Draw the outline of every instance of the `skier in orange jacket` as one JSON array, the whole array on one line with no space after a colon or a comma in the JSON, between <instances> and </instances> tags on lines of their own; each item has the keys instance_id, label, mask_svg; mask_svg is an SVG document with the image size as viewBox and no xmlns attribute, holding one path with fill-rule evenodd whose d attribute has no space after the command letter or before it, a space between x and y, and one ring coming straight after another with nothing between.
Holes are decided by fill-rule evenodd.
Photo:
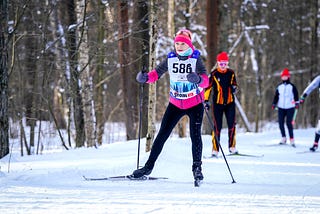
<instances>
[{"instance_id":1,"label":"skier in orange jacket","mask_svg":"<svg viewBox=\"0 0 320 214\"><path fill-rule=\"evenodd\" d=\"M212 156L217 157L219 152L220 133L222 128L223 114L225 114L227 122L228 128L228 141L229 151L232 155L238 153L236 146L236 141L235 137L236 133L236 115L234 97L234 93L237 89L237 83L235 74L233 70L228 67L229 59L228 55L225 51L217 55L217 68L212 71L209 77L209 87L205 91L205 106L208 110L210 106L209 98L212 93L212 109L214 117L214 121L215 129L212 133L212 142L213 146L212 151Z\"/></svg>"}]
</instances>

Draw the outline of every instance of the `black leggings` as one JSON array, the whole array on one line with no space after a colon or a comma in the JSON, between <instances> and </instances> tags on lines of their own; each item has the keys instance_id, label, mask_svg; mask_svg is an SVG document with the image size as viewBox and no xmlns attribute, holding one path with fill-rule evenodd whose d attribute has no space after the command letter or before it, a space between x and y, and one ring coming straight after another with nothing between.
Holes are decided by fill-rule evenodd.
<instances>
[{"instance_id":1,"label":"black leggings","mask_svg":"<svg viewBox=\"0 0 320 214\"><path fill-rule=\"evenodd\" d=\"M236 129L236 107L234 102L233 102L226 105L222 105L218 104L213 105L213 110L215 126L215 133L218 141L220 142L220 135L223 123L223 115L224 113L226 118L228 129L228 144L229 148L237 146L236 145L235 133ZM219 151L219 147L218 143L214 137L213 140L213 150L215 151Z\"/></svg>"},{"instance_id":2,"label":"black leggings","mask_svg":"<svg viewBox=\"0 0 320 214\"><path fill-rule=\"evenodd\" d=\"M293 129L292 121L294 114L295 108L286 109L278 108L278 118L279 126L282 137L286 137L285 129L284 125L285 121L285 116L286 118L286 124L288 129L289 135L290 138L294 138Z\"/></svg>"},{"instance_id":3,"label":"black leggings","mask_svg":"<svg viewBox=\"0 0 320 214\"><path fill-rule=\"evenodd\" d=\"M192 140L192 150L193 162L197 162L201 161L202 155L202 147L203 147L201 135L201 128L203 116L203 112L204 108L202 103L199 104L191 108L187 109L180 109L172 104L169 103L162 120L160 129L154 142L148 159L145 165L148 169L153 169L155 163L162 150L164 145L166 141L170 135L173 129L180 119L185 115L189 116L190 123L189 123L191 142Z\"/></svg>"}]
</instances>

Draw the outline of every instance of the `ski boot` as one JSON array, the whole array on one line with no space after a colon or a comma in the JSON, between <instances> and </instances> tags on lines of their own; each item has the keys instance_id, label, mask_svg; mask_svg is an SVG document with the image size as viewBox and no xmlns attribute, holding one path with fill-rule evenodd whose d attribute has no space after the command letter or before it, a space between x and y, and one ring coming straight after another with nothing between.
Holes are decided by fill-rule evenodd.
<instances>
[{"instance_id":1,"label":"ski boot","mask_svg":"<svg viewBox=\"0 0 320 214\"><path fill-rule=\"evenodd\" d=\"M296 147L295 143L294 138L290 138L290 144L292 147Z\"/></svg>"},{"instance_id":2,"label":"ski boot","mask_svg":"<svg viewBox=\"0 0 320 214\"><path fill-rule=\"evenodd\" d=\"M237 149L234 147L230 147L229 150L230 154L233 155L237 155L238 153Z\"/></svg>"},{"instance_id":3,"label":"ski boot","mask_svg":"<svg viewBox=\"0 0 320 214\"><path fill-rule=\"evenodd\" d=\"M213 152L212 150L212 154L211 157L214 158L218 158L218 156L219 152L214 150Z\"/></svg>"},{"instance_id":4,"label":"ski boot","mask_svg":"<svg viewBox=\"0 0 320 214\"><path fill-rule=\"evenodd\" d=\"M192 168L194 179L194 184L197 188L198 187L200 186L200 182L202 181L204 177L203 177L201 165L203 163L200 161L198 162L194 162Z\"/></svg>"},{"instance_id":5,"label":"ski boot","mask_svg":"<svg viewBox=\"0 0 320 214\"><path fill-rule=\"evenodd\" d=\"M139 169L135 170L134 170L132 174L133 178L138 179L136 178L141 178L151 174L152 170L153 169L151 169L146 166L143 167Z\"/></svg>"},{"instance_id":6,"label":"ski boot","mask_svg":"<svg viewBox=\"0 0 320 214\"><path fill-rule=\"evenodd\" d=\"M281 141L278 143L281 145L285 145L286 143L286 137L282 137Z\"/></svg>"},{"instance_id":7,"label":"ski boot","mask_svg":"<svg viewBox=\"0 0 320 214\"><path fill-rule=\"evenodd\" d=\"M318 143L314 143L312 147L310 149L311 152L315 152L318 148Z\"/></svg>"}]
</instances>

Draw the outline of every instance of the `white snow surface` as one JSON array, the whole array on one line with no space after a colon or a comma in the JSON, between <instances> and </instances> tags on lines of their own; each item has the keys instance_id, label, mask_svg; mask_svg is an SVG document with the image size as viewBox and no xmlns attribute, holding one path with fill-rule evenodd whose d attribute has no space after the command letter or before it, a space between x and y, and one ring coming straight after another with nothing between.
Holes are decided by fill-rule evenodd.
<instances>
[{"instance_id":1,"label":"white snow surface","mask_svg":"<svg viewBox=\"0 0 320 214\"><path fill-rule=\"evenodd\" d=\"M237 133L237 147L239 152L248 154L265 155L259 158L247 157L226 156L227 160L236 183L232 183L232 179L222 155L219 159L203 159L203 168L204 180L200 187L194 187L192 173L191 142L189 138L170 137L166 143L157 161L151 176L167 177L167 180L131 181L127 180L109 181L87 181L83 179L83 175L90 177L101 177L123 175L129 175L137 166L137 156L138 140L108 144L97 148L86 148L74 149L67 151L62 148L40 155L25 156L21 157L18 150L13 152L9 163L9 155L0 160L0 213L4 214L17 213L88 213L92 214L101 213L195 213L318 213L320 208L320 153L300 153L308 150L313 142L315 129L294 129L297 147L275 145L280 141L280 134L278 129L261 133ZM211 156L211 136L203 134L203 156ZM145 139L141 139L140 165L144 164L150 154L144 152L145 146ZM228 154L226 131L222 131L221 142L225 154Z\"/></svg>"}]
</instances>

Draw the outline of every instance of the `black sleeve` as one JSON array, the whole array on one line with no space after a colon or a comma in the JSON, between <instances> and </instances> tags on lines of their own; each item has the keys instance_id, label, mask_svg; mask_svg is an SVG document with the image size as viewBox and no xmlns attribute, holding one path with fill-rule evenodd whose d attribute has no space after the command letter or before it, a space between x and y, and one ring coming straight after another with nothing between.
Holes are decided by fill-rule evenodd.
<instances>
[{"instance_id":1,"label":"black sleeve","mask_svg":"<svg viewBox=\"0 0 320 214\"><path fill-rule=\"evenodd\" d=\"M168 59L166 58L165 60L161 62L157 67L156 65L155 71L156 69L159 78L166 72L168 71Z\"/></svg>"},{"instance_id":2,"label":"black sleeve","mask_svg":"<svg viewBox=\"0 0 320 214\"><path fill-rule=\"evenodd\" d=\"M294 99L297 103L299 100L299 94L297 88L296 89L295 85L292 84L293 88L293 91Z\"/></svg>"},{"instance_id":3,"label":"black sleeve","mask_svg":"<svg viewBox=\"0 0 320 214\"><path fill-rule=\"evenodd\" d=\"M196 67L196 72L199 74L204 74L208 73L206 71L206 69L202 61L201 57L200 56L197 60Z\"/></svg>"},{"instance_id":4,"label":"black sleeve","mask_svg":"<svg viewBox=\"0 0 320 214\"><path fill-rule=\"evenodd\" d=\"M279 92L277 88L275 94L272 104L275 105L278 103L279 97Z\"/></svg>"},{"instance_id":5,"label":"black sleeve","mask_svg":"<svg viewBox=\"0 0 320 214\"><path fill-rule=\"evenodd\" d=\"M235 73L234 71L230 69L232 72L232 80L231 85L233 86L237 86L238 88L238 86Z\"/></svg>"}]
</instances>

